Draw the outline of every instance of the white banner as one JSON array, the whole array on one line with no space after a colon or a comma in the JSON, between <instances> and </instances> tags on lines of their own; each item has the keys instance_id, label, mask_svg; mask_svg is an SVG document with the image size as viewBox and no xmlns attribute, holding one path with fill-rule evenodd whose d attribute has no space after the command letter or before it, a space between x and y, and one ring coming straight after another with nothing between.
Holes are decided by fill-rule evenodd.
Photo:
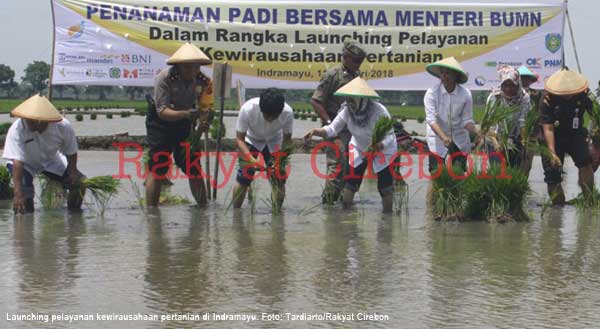
<instances>
[{"instance_id":1,"label":"white banner","mask_svg":"<svg viewBox=\"0 0 600 329\"><path fill-rule=\"evenodd\" d=\"M53 84L152 86L156 75L166 66L165 61L183 42L193 42L215 61L226 61L233 66L234 81L239 79L248 88L278 87L292 89L313 89L324 71L340 63L343 40L349 37L358 40L369 54L360 70L375 89L397 90L423 90L431 86L436 80L425 72L425 65L451 55L459 60L470 77L466 86L471 89L489 89L498 83L497 68L502 65L527 66L543 80L562 66L563 26L566 3L422 3L399 1L258 1L126 0L103 1L81 0L52 0L55 23L55 43ZM211 75L209 66L202 70ZM542 87L541 81L533 87Z\"/></svg>"}]
</instances>

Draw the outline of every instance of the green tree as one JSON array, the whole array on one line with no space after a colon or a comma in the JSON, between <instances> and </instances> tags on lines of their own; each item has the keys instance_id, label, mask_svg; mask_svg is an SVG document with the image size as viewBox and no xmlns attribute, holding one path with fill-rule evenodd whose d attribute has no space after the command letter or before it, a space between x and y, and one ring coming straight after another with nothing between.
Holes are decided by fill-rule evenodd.
<instances>
[{"instance_id":1,"label":"green tree","mask_svg":"<svg viewBox=\"0 0 600 329\"><path fill-rule=\"evenodd\" d=\"M9 98L11 97L12 91L16 86L17 85L15 81L14 82L15 73L13 69L6 65L0 64L0 89L4 91Z\"/></svg>"},{"instance_id":2,"label":"green tree","mask_svg":"<svg viewBox=\"0 0 600 329\"><path fill-rule=\"evenodd\" d=\"M35 61L32 63L28 64L25 70L25 76L22 78L23 82L29 84L34 92L40 92L44 90L47 86L47 82L49 78L50 69L50 65L43 61Z\"/></svg>"},{"instance_id":3,"label":"green tree","mask_svg":"<svg viewBox=\"0 0 600 329\"><path fill-rule=\"evenodd\" d=\"M111 86L88 86L85 92L87 96L97 95L97 99L100 100L107 100L107 94L109 94L113 91L113 87Z\"/></svg>"},{"instance_id":4,"label":"green tree","mask_svg":"<svg viewBox=\"0 0 600 329\"><path fill-rule=\"evenodd\" d=\"M129 86L125 86L123 90L128 96L130 100L134 100L138 97L144 94L145 90L145 88L141 87Z\"/></svg>"}]
</instances>

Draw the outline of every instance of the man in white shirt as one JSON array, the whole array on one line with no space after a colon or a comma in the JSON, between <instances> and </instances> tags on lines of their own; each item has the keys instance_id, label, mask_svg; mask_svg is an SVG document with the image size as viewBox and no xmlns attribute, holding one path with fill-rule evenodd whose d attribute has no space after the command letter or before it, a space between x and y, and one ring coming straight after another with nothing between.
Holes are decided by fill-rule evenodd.
<instances>
[{"instance_id":1,"label":"man in white shirt","mask_svg":"<svg viewBox=\"0 0 600 329\"><path fill-rule=\"evenodd\" d=\"M293 128L293 112L291 107L285 103L284 97L281 91L275 88L269 88L262 92L259 98L250 99L241 107L236 126L236 139L239 151L239 167L236 179L237 183L234 189L233 200L234 208L240 208L243 203L247 190L253 180L256 169L263 169L272 168L274 164L273 153L280 151L286 145L291 144L291 139ZM274 190L273 198L280 209L285 197L285 177L277 177L276 182L278 188Z\"/></svg>"},{"instance_id":2,"label":"man in white shirt","mask_svg":"<svg viewBox=\"0 0 600 329\"><path fill-rule=\"evenodd\" d=\"M3 157L8 160L7 167L12 174L14 187L14 199L13 208L16 213L34 212L33 200L34 194L33 177L39 173L43 173L51 179L59 180L69 190L68 203L68 209L80 209L85 189L77 185L84 177L77 168L77 155L78 147L75 133L69 122L63 118L53 105L44 97L36 95L27 100L12 111L12 115L19 118L11 126L8 132L5 143Z\"/></svg>"}]
</instances>

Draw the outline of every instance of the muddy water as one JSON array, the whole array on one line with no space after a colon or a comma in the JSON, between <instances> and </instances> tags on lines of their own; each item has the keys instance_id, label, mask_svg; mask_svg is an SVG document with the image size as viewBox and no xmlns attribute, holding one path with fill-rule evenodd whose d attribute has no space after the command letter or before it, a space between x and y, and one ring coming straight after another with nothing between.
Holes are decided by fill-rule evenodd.
<instances>
[{"instance_id":1,"label":"muddy water","mask_svg":"<svg viewBox=\"0 0 600 329\"><path fill-rule=\"evenodd\" d=\"M232 314L290 313L374 313L390 316L388 321L354 322L242 322L212 321L209 325L184 321L154 322L59 322L42 327L63 328L184 328L204 326L214 328L595 328L600 319L600 217L590 214L579 214L571 207L549 210L540 219L540 205L545 197L540 165L537 158L531 182L535 192L529 202L533 219L528 223L493 224L479 223L437 223L427 219L424 198L426 184L415 177L410 179L410 201L407 214L382 217L375 183L364 182L354 210L344 211L337 207L325 208L318 205L322 181L310 173L309 155L294 155L284 215L273 216L265 202L258 201L254 212L247 203L241 211L226 210L231 182L219 192L219 198L205 210L186 205L163 207L157 212L144 213L137 207L131 184L123 181L123 190L111 204L104 217L99 217L91 205L79 214L67 214L62 211L38 211L33 215L14 219L8 201L0 204L0 328L39 328L41 323L6 321L6 313L130 314L143 313L151 314L225 312ZM116 152L81 152L80 167L90 176L117 172ZM576 195L576 172L568 171L566 184L569 197ZM185 181L177 181L171 193L190 197ZM262 200L268 196L268 186L260 180L255 192ZM323 159L319 156L317 166L323 168Z\"/></svg>"}]
</instances>

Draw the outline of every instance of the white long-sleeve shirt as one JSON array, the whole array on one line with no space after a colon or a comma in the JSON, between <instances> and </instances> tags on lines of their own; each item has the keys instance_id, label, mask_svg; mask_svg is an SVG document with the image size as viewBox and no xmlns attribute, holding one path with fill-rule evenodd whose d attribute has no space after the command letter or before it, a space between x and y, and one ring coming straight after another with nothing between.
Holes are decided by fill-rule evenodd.
<instances>
[{"instance_id":1,"label":"white long-sleeve shirt","mask_svg":"<svg viewBox=\"0 0 600 329\"><path fill-rule=\"evenodd\" d=\"M365 127L360 127L354 123L346 107L342 106L343 110L337 115L331 124L323 127L329 138L335 136L346 127L351 132L352 137L349 143L349 152L351 153L350 164L354 169L364 162L363 152L367 151L372 141L372 134L376 123L381 116L391 117L386 108L381 104L371 100L369 120ZM393 157L398 151L396 139L392 129L382 142L383 146L383 156L376 156L373 160L373 170L376 173L387 167L391 161Z\"/></svg>"},{"instance_id":2,"label":"white long-sleeve shirt","mask_svg":"<svg viewBox=\"0 0 600 329\"><path fill-rule=\"evenodd\" d=\"M442 157L446 157L447 149L443 142L430 126L434 123L437 123L447 136L451 138L462 152L469 152L471 149L471 143L468 131L465 127L468 123L474 123L473 116L473 102L471 92L461 85L456 85L455 89L449 94L441 82L429 89L428 89L424 97L424 103L426 115L427 131L427 142L430 151L437 154Z\"/></svg>"},{"instance_id":3,"label":"white long-sleeve shirt","mask_svg":"<svg viewBox=\"0 0 600 329\"><path fill-rule=\"evenodd\" d=\"M67 163L66 155L72 155L78 152L78 148L77 139L74 131L68 120L64 119L62 121L54 123L49 123L47 128L41 133L29 130L26 126L24 119L17 119L11 126L7 134L4 148L3 157L10 162L15 160L22 161L26 170L32 175L35 175L42 171L46 171L57 175L62 176L66 169Z\"/></svg>"}]
</instances>

